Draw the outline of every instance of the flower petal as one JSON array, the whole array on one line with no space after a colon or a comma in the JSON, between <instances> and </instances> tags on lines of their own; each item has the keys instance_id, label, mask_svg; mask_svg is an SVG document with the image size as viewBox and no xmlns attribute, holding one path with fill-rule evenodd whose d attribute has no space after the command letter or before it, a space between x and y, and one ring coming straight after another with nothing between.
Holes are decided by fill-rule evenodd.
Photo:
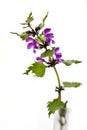
<instances>
[{"instance_id":1,"label":"flower petal","mask_svg":"<svg viewBox=\"0 0 87 130\"><path fill-rule=\"evenodd\" d=\"M28 44L27 45L27 49L29 49L33 47L33 45L34 44L30 43Z\"/></svg>"},{"instance_id":2,"label":"flower petal","mask_svg":"<svg viewBox=\"0 0 87 130\"><path fill-rule=\"evenodd\" d=\"M49 33L51 30L51 28L46 28L44 31L45 34Z\"/></svg>"},{"instance_id":3,"label":"flower petal","mask_svg":"<svg viewBox=\"0 0 87 130\"><path fill-rule=\"evenodd\" d=\"M26 42L33 41L33 38L32 37L28 37L27 39L26 37Z\"/></svg>"},{"instance_id":4,"label":"flower petal","mask_svg":"<svg viewBox=\"0 0 87 130\"><path fill-rule=\"evenodd\" d=\"M55 42L56 41L52 40L52 44L55 44Z\"/></svg>"},{"instance_id":5,"label":"flower petal","mask_svg":"<svg viewBox=\"0 0 87 130\"><path fill-rule=\"evenodd\" d=\"M45 60L43 58L39 57L37 57L36 60L40 62L45 62Z\"/></svg>"},{"instance_id":6,"label":"flower petal","mask_svg":"<svg viewBox=\"0 0 87 130\"><path fill-rule=\"evenodd\" d=\"M38 49L39 48L37 43L33 38L33 45L35 49Z\"/></svg>"},{"instance_id":7,"label":"flower petal","mask_svg":"<svg viewBox=\"0 0 87 130\"><path fill-rule=\"evenodd\" d=\"M54 50L54 54L56 55L60 48L58 47L57 46Z\"/></svg>"},{"instance_id":8,"label":"flower petal","mask_svg":"<svg viewBox=\"0 0 87 130\"><path fill-rule=\"evenodd\" d=\"M37 50L33 49L33 53L36 53L36 51Z\"/></svg>"},{"instance_id":9,"label":"flower petal","mask_svg":"<svg viewBox=\"0 0 87 130\"><path fill-rule=\"evenodd\" d=\"M50 39L54 38L54 34L52 33L48 33L50 34L46 34L45 37Z\"/></svg>"},{"instance_id":10,"label":"flower petal","mask_svg":"<svg viewBox=\"0 0 87 130\"><path fill-rule=\"evenodd\" d=\"M60 59L62 57L62 53L57 53L56 55L56 59Z\"/></svg>"},{"instance_id":11,"label":"flower petal","mask_svg":"<svg viewBox=\"0 0 87 130\"><path fill-rule=\"evenodd\" d=\"M64 59L60 59L60 62L64 63Z\"/></svg>"}]
</instances>

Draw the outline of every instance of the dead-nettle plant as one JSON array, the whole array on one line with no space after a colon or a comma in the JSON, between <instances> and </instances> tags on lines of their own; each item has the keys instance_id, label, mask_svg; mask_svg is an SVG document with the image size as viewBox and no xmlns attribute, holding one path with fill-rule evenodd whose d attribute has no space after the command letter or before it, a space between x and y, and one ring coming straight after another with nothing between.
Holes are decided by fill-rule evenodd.
<instances>
[{"instance_id":1,"label":"dead-nettle plant","mask_svg":"<svg viewBox=\"0 0 87 130\"><path fill-rule=\"evenodd\" d=\"M72 87L76 88L80 86L82 84L78 82L65 82L61 83L60 80L59 74L57 70L56 66L60 64L63 64L67 66L71 66L72 64L76 64L81 63L81 61L75 60L66 60L62 58L62 53L60 52L60 48L59 46L55 47L56 43L54 40L54 35L50 27L46 28L43 27L45 27L45 23L47 16L48 18L48 12L42 20L42 22L35 27L33 27L31 23L34 19L32 13L32 11L27 18L24 23L21 23L21 24L25 30L20 34L15 32L11 32L12 34L16 34L18 36L27 43L27 49L32 49L34 54L38 52L37 51L41 50L43 52L33 61L35 62L31 64L24 73L24 74L28 75L30 72L34 73L35 76L40 77L44 77L46 69L52 68L53 70L54 68L54 73L56 74L57 80L57 84L55 90L58 94L58 96L57 98L52 100L47 103L48 113L49 117L52 114L54 114L56 110L63 108L66 108L67 102L62 100L62 96L61 92L67 88L72 88Z\"/></svg>"}]
</instances>

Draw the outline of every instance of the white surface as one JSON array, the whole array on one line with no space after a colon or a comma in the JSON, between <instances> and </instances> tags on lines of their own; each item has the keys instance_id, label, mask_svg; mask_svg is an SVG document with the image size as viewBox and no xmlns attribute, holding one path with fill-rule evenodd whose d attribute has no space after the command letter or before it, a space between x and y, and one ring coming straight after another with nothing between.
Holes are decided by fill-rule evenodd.
<instances>
[{"instance_id":1,"label":"white surface","mask_svg":"<svg viewBox=\"0 0 87 130\"><path fill-rule=\"evenodd\" d=\"M60 46L62 54L65 59L78 59L83 61L83 63L79 65L74 65L68 68L68 67L61 65L59 67L59 72L62 80L79 81L83 83L82 87L78 89L70 89L63 93L63 97L65 100L69 100L69 108L71 108L69 123L69 130L87 130L87 121L86 117L87 113L87 85L86 87L87 81L86 79L87 75L87 45L87 0L56 0L58 1L50 0L42 0L44 1L38 0L4 0L0 2L0 130L52 130L53 124L53 116L49 119L47 114L46 103L54 97L56 97L54 90L56 83L56 78L52 71L48 70L44 78L40 79L35 78L31 75L29 76L21 75L24 71L33 61L35 57L32 52L26 49L26 43L21 41L18 37L10 34L11 31L20 32L22 31L20 23L24 21L28 14L32 11L35 18L36 18L36 22L34 24L38 24L48 10L49 12L49 16L46 22L46 27L51 27L55 35L56 43Z\"/></svg>"}]
</instances>

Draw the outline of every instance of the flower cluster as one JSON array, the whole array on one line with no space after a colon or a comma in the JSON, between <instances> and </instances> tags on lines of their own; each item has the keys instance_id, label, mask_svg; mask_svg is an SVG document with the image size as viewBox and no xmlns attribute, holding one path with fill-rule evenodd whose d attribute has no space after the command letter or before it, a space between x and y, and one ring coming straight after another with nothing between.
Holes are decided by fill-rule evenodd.
<instances>
[{"instance_id":1,"label":"flower cluster","mask_svg":"<svg viewBox=\"0 0 87 130\"><path fill-rule=\"evenodd\" d=\"M29 43L27 45L27 49L29 49L33 48L33 52L36 53L36 50L40 48L39 47L37 41L31 37L27 37L29 38L26 38L26 42Z\"/></svg>"},{"instance_id":2,"label":"flower cluster","mask_svg":"<svg viewBox=\"0 0 87 130\"><path fill-rule=\"evenodd\" d=\"M49 32L52 30L50 29L52 28L46 28L46 30L45 28L43 32L47 43L50 44L52 42L54 45L55 41L52 39L54 38L54 34Z\"/></svg>"},{"instance_id":3,"label":"flower cluster","mask_svg":"<svg viewBox=\"0 0 87 130\"><path fill-rule=\"evenodd\" d=\"M39 38L41 40L42 44L39 44L37 40L36 41L35 37L30 37L30 36L25 39L25 40L28 44L27 45L27 49L31 49L32 48L34 53L36 53L36 50L41 50L39 49L45 48L47 51L47 47L51 45L52 44L50 43L55 44L55 43L54 39L53 41L54 35L55 34L51 33L51 28L45 28L42 32L44 39L45 40L42 40ZM48 66L52 66L58 64L56 63L60 63L64 62L64 59L60 59L62 58L62 53L59 52L59 47L55 47L57 48L54 48L52 57L50 57L51 60L50 61L46 61L44 58L40 57L36 57L36 60L39 62L43 62L47 64Z\"/></svg>"},{"instance_id":4,"label":"flower cluster","mask_svg":"<svg viewBox=\"0 0 87 130\"><path fill-rule=\"evenodd\" d=\"M64 59L61 59L62 55L63 54L57 51L59 51L59 47L56 47L54 50L53 56L50 62L47 62L44 58L40 57L37 57L36 59L37 61L46 63L52 65L56 65L56 64L64 62Z\"/></svg>"}]
</instances>

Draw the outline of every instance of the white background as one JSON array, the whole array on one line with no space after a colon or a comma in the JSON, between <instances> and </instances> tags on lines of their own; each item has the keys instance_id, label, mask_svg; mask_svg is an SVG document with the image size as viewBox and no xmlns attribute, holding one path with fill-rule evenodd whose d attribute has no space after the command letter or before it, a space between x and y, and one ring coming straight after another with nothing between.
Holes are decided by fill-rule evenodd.
<instances>
[{"instance_id":1,"label":"white background","mask_svg":"<svg viewBox=\"0 0 87 130\"><path fill-rule=\"evenodd\" d=\"M86 119L87 113L87 79L86 81L87 73L87 45L86 47L87 41L87 0L4 0L0 2L0 130L53 130L53 124L54 116L52 115L50 119L48 118L46 105L48 100L49 101L56 97L58 95L54 91L57 82L55 75L51 69L47 70L46 74L44 78L37 78L32 76L32 74L27 76L22 74L27 67L32 63L35 58L32 52L26 49L26 43L19 38L15 36L10 34L11 31L19 32L19 34L22 30L20 23L24 21L30 12L32 11L35 18L34 25L38 24L46 13L49 10L49 16L46 22L46 27L51 27L55 35L56 46L60 46L62 54L65 59L78 59L83 61L83 63L78 65L72 65L71 67L67 67L63 65L59 65L58 68L60 75L61 81L76 81L83 82L81 88L75 89L70 89L63 92L63 100L69 100L68 107L71 109L69 117L69 130L87 130L87 117Z\"/></svg>"}]
</instances>

